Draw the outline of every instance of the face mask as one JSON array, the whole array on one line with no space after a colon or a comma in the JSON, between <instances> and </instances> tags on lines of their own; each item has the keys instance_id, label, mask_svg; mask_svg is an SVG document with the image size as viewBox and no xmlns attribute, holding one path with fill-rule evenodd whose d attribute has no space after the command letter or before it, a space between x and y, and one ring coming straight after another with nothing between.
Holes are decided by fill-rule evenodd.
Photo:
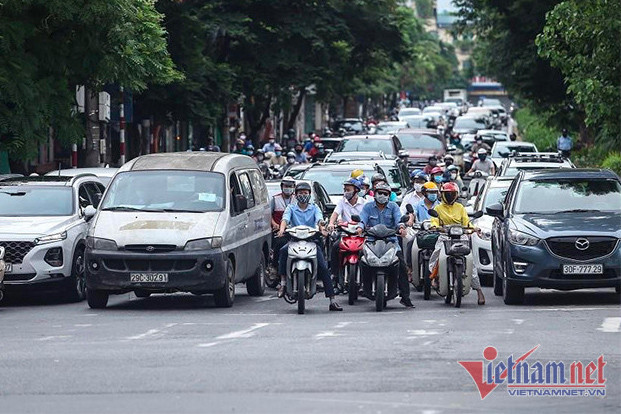
<instances>
[{"instance_id":1,"label":"face mask","mask_svg":"<svg viewBox=\"0 0 621 414\"><path fill-rule=\"evenodd\" d=\"M291 196L293 194L294 190L294 188L288 187L284 187L282 191L284 195Z\"/></svg>"},{"instance_id":2,"label":"face mask","mask_svg":"<svg viewBox=\"0 0 621 414\"><path fill-rule=\"evenodd\" d=\"M454 163L450 160L445 160L445 166L447 167L453 164Z\"/></svg>"},{"instance_id":3,"label":"face mask","mask_svg":"<svg viewBox=\"0 0 621 414\"><path fill-rule=\"evenodd\" d=\"M434 177L434 181L437 183L442 183L443 181L443 177L439 175L438 175Z\"/></svg>"},{"instance_id":4,"label":"face mask","mask_svg":"<svg viewBox=\"0 0 621 414\"><path fill-rule=\"evenodd\" d=\"M343 193L345 194L344 195L345 199L349 201L350 200L354 197L355 192L353 191L347 191Z\"/></svg>"},{"instance_id":5,"label":"face mask","mask_svg":"<svg viewBox=\"0 0 621 414\"><path fill-rule=\"evenodd\" d=\"M279 157L282 155L282 152L278 151L276 151L275 154L278 158Z\"/></svg>"},{"instance_id":6,"label":"face mask","mask_svg":"<svg viewBox=\"0 0 621 414\"><path fill-rule=\"evenodd\" d=\"M437 201L438 195L435 193L430 193L426 196L429 201L433 202Z\"/></svg>"},{"instance_id":7,"label":"face mask","mask_svg":"<svg viewBox=\"0 0 621 414\"><path fill-rule=\"evenodd\" d=\"M288 158L287 161L288 164L293 164L295 163L295 159L291 158Z\"/></svg>"},{"instance_id":8,"label":"face mask","mask_svg":"<svg viewBox=\"0 0 621 414\"><path fill-rule=\"evenodd\" d=\"M389 200L389 196L384 194L376 194L375 197L374 196L376 202L380 204L386 204Z\"/></svg>"},{"instance_id":9,"label":"face mask","mask_svg":"<svg viewBox=\"0 0 621 414\"><path fill-rule=\"evenodd\" d=\"M423 187L423 184L414 184L414 188L417 193L420 193Z\"/></svg>"},{"instance_id":10,"label":"face mask","mask_svg":"<svg viewBox=\"0 0 621 414\"><path fill-rule=\"evenodd\" d=\"M299 154L300 153L303 151L300 149L296 149L295 152Z\"/></svg>"},{"instance_id":11,"label":"face mask","mask_svg":"<svg viewBox=\"0 0 621 414\"><path fill-rule=\"evenodd\" d=\"M257 161L258 161L260 162L264 160L264 157L262 156L257 156Z\"/></svg>"},{"instance_id":12,"label":"face mask","mask_svg":"<svg viewBox=\"0 0 621 414\"><path fill-rule=\"evenodd\" d=\"M452 180L456 180L457 176L457 174L451 174L451 178Z\"/></svg>"},{"instance_id":13,"label":"face mask","mask_svg":"<svg viewBox=\"0 0 621 414\"><path fill-rule=\"evenodd\" d=\"M311 197L310 194L308 195L297 195L296 198L300 204L308 204L309 202Z\"/></svg>"},{"instance_id":14,"label":"face mask","mask_svg":"<svg viewBox=\"0 0 621 414\"><path fill-rule=\"evenodd\" d=\"M484 161L486 159L487 155L479 155L479 159L482 161Z\"/></svg>"},{"instance_id":15,"label":"face mask","mask_svg":"<svg viewBox=\"0 0 621 414\"><path fill-rule=\"evenodd\" d=\"M437 164L437 161L435 160L430 160L429 163L430 166L434 166L434 168Z\"/></svg>"},{"instance_id":16,"label":"face mask","mask_svg":"<svg viewBox=\"0 0 621 414\"><path fill-rule=\"evenodd\" d=\"M361 190L361 192L360 190L358 194L359 196L360 197L365 197L367 195L368 191L366 190Z\"/></svg>"},{"instance_id":17,"label":"face mask","mask_svg":"<svg viewBox=\"0 0 621 414\"><path fill-rule=\"evenodd\" d=\"M274 144L275 142L275 140L271 139L269 141L270 144Z\"/></svg>"}]
</instances>

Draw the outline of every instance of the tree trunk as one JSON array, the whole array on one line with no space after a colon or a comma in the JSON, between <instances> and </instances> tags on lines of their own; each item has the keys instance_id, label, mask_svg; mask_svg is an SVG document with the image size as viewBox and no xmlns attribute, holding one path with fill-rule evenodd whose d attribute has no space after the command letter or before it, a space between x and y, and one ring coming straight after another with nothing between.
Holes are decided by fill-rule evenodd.
<instances>
[{"instance_id":1,"label":"tree trunk","mask_svg":"<svg viewBox=\"0 0 621 414\"><path fill-rule=\"evenodd\" d=\"M265 105L260 116L256 116L257 114L253 111L248 111L247 113L249 125L249 138L251 139L254 146L257 147L259 143L259 138L258 136L259 132L269 117L270 113L270 109L272 101L272 96L273 95L269 94L266 101Z\"/></svg>"},{"instance_id":2,"label":"tree trunk","mask_svg":"<svg viewBox=\"0 0 621 414\"><path fill-rule=\"evenodd\" d=\"M99 154L99 140L98 113L96 105L96 101L89 88L84 87L84 106L86 121L86 135L86 149L84 155L84 162L81 164L85 167L99 167L100 163Z\"/></svg>"},{"instance_id":3,"label":"tree trunk","mask_svg":"<svg viewBox=\"0 0 621 414\"><path fill-rule=\"evenodd\" d=\"M298 93L298 98L289 115L286 128L288 130L294 128L296 120L298 116L305 98L307 92L306 87L300 87Z\"/></svg>"}]
</instances>

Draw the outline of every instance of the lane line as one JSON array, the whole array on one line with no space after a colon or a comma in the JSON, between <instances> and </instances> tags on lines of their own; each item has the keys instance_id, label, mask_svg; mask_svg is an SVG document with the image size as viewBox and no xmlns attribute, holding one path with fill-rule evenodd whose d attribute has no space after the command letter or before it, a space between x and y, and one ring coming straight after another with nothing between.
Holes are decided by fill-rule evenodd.
<instances>
[{"instance_id":1,"label":"lane line","mask_svg":"<svg viewBox=\"0 0 621 414\"><path fill-rule=\"evenodd\" d=\"M253 326L247 329L236 331L216 337L216 339L221 339L219 340L228 339L248 338L256 335L253 331L267 326L271 323L255 323Z\"/></svg>"},{"instance_id":2,"label":"lane line","mask_svg":"<svg viewBox=\"0 0 621 414\"><path fill-rule=\"evenodd\" d=\"M607 317L609 318L605 318L601 325L597 330L598 330L602 332L620 332L621 324L621 317Z\"/></svg>"},{"instance_id":3,"label":"lane line","mask_svg":"<svg viewBox=\"0 0 621 414\"><path fill-rule=\"evenodd\" d=\"M524 320L522 319L512 319L512 320L515 324L519 325L523 324Z\"/></svg>"},{"instance_id":4,"label":"lane line","mask_svg":"<svg viewBox=\"0 0 621 414\"><path fill-rule=\"evenodd\" d=\"M151 329L146 332L141 334L136 335L127 337L126 339L131 340L136 340L143 339L147 337L152 336L161 332L161 330L159 329Z\"/></svg>"},{"instance_id":5,"label":"lane line","mask_svg":"<svg viewBox=\"0 0 621 414\"><path fill-rule=\"evenodd\" d=\"M329 337L334 337L345 336L342 334L338 333L334 331L323 331L325 332L321 332L315 335L315 339L317 340Z\"/></svg>"},{"instance_id":6,"label":"lane line","mask_svg":"<svg viewBox=\"0 0 621 414\"><path fill-rule=\"evenodd\" d=\"M49 341L57 339L65 339L70 338L73 336L71 335L59 335L55 336L48 336L36 339L39 341Z\"/></svg>"},{"instance_id":7,"label":"lane line","mask_svg":"<svg viewBox=\"0 0 621 414\"><path fill-rule=\"evenodd\" d=\"M219 344L223 342L212 342L210 343L199 344L196 346L201 347L211 347Z\"/></svg>"}]
</instances>

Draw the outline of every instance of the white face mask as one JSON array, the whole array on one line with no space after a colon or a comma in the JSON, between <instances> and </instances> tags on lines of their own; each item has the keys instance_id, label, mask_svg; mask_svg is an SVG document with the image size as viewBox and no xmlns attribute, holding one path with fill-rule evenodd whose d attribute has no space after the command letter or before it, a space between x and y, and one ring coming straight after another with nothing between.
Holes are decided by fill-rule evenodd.
<instances>
[{"instance_id":1,"label":"white face mask","mask_svg":"<svg viewBox=\"0 0 621 414\"><path fill-rule=\"evenodd\" d=\"M415 183L414 186L415 191L418 193L422 192L423 184L421 184Z\"/></svg>"},{"instance_id":2,"label":"white face mask","mask_svg":"<svg viewBox=\"0 0 621 414\"><path fill-rule=\"evenodd\" d=\"M457 174L453 173L452 175L451 173L451 179L454 180L457 178Z\"/></svg>"}]
</instances>

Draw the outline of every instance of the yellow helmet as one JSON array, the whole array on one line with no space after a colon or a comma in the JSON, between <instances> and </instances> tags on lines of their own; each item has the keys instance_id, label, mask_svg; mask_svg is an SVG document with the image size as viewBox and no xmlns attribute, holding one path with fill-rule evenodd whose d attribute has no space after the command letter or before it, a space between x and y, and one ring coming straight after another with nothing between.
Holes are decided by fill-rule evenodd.
<instances>
[{"instance_id":1,"label":"yellow helmet","mask_svg":"<svg viewBox=\"0 0 621 414\"><path fill-rule=\"evenodd\" d=\"M357 170L353 170L350 176L351 178L355 178L356 179L364 174L363 170L359 169L355 169Z\"/></svg>"},{"instance_id":2,"label":"yellow helmet","mask_svg":"<svg viewBox=\"0 0 621 414\"><path fill-rule=\"evenodd\" d=\"M433 182L428 182L423 185L423 189L428 190L436 190L437 192L438 188L437 185Z\"/></svg>"}]
</instances>

